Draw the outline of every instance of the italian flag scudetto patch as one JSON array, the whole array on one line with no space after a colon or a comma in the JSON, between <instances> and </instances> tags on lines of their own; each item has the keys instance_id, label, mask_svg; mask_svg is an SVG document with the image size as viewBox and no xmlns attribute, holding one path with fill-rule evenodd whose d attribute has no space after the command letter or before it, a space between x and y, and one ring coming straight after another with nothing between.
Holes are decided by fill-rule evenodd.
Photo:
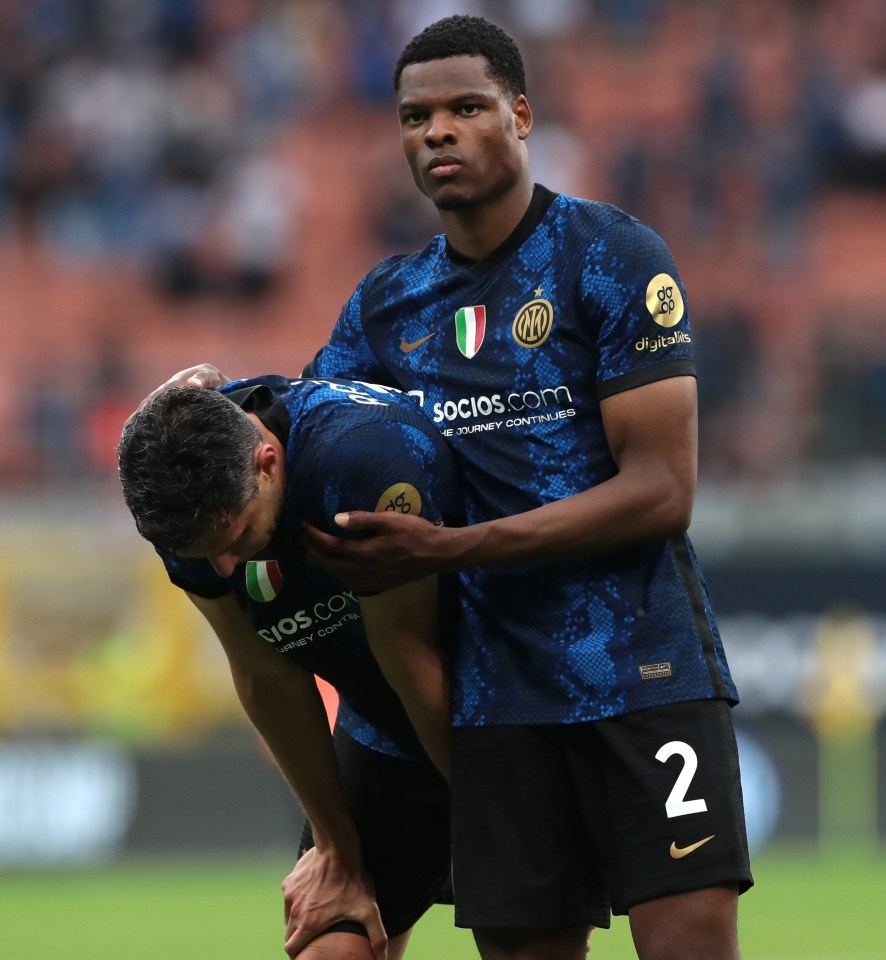
<instances>
[{"instance_id":1,"label":"italian flag scudetto patch","mask_svg":"<svg viewBox=\"0 0 886 960\"><path fill-rule=\"evenodd\" d=\"M271 560L269 561L248 561L246 565L246 585L249 596L257 602L267 602L273 600L282 588L283 578L277 561Z\"/></svg>"},{"instance_id":2,"label":"italian flag scudetto patch","mask_svg":"<svg viewBox=\"0 0 886 960\"><path fill-rule=\"evenodd\" d=\"M479 350L484 339L486 323L486 309L484 305L460 308L455 315L457 345L460 351L466 358L471 359Z\"/></svg>"}]
</instances>

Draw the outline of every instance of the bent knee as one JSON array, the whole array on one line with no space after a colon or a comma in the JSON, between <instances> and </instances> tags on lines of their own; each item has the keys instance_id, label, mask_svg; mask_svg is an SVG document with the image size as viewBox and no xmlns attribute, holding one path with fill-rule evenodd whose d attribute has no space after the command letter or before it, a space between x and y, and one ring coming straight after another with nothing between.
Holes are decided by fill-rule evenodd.
<instances>
[{"instance_id":1,"label":"bent knee","mask_svg":"<svg viewBox=\"0 0 886 960\"><path fill-rule=\"evenodd\" d=\"M373 955L368 938L364 935L355 933L339 931L331 931L320 934L303 948L296 956L301 960L374 960Z\"/></svg>"}]
</instances>

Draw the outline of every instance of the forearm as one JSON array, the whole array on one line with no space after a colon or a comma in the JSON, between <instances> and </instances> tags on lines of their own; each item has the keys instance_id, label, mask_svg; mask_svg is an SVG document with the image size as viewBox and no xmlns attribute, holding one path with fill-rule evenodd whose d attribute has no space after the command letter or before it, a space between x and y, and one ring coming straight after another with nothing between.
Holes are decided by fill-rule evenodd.
<instances>
[{"instance_id":1,"label":"forearm","mask_svg":"<svg viewBox=\"0 0 886 960\"><path fill-rule=\"evenodd\" d=\"M232 596L212 601L189 595L213 628L227 655L236 691L246 714L271 751L283 775L296 795L311 823L318 848L335 848L337 856L352 869L359 870L361 855L359 839L344 798L325 710L313 676L267 647L240 612Z\"/></svg>"},{"instance_id":2,"label":"forearm","mask_svg":"<svg viewBox=\"0 0 886 960\"><path fill-rule=\"evenodd\" d=\"M547 563L586 558L622 550L646 541L680 535L688 526L692 502L682 492L644 478L635 481L631 476L618 475L610 480L589 490L526 512L444 532L435 551L440 560L440 572L453 572L480 565L512 563Z\"/></svg>"},{"instance_id":3,"label":"forearm","mask_svg":"<svg viewBox=\"0 0 886 960\"><path fill-rule=\"evenodd\" d=\"M311 824L316 846L322 852L334 851L336 858L353 869L360 869L361 860L360 840L343 795L326 714L320 694L312 677L306 675L296 683L279 683L276 677L237 674L232 666L238 696L249 719L266 744ZM283 661L280 667L293 669ZM297 706L292 705L294 696L298 698Z\"/></svg>"},{"instance_id":4,"label":"forearm","mask_svg":"<svg viewBox=\"0 0 886 960\"><path fill-rule=\"evenodd\" d=\"M697 416L694 378L683 376L657 382L607 398L601 405L603 424L616 471L610 479L577 494L519 514L493 520L450 533L453 538L438 549L446 570L453 571L486 564L513 563L548 563L596 556L627 549L637 544L682 534L689 527L696 486L697 442Z\"/></svg>"}]
</instances>

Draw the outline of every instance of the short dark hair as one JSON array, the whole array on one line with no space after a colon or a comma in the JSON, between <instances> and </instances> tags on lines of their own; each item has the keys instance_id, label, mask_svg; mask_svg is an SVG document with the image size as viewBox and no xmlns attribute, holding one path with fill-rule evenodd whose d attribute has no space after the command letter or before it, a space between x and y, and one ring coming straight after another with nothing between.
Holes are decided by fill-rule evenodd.
<instances>
[{"instance_id":1,"label":"short dark hair","mask_svg":"<svg viewBox=\"0 0 886 960\"><path fill-rule=\"evenodd\" d=\"M232 401L215 391L193 387L174 387L158 394L133 414L125 424L118 445L118 466L124 499L133 516L140 534L158 547L174 552L189 548L205 536L215 531L259 494L253 455L262 433L246 413Z\"/></svg>"},{"instance_id":2,"label":"short dark hair","mask_svg":"<svg viewBox=\"0 0 886 960\"><path fill-rule=\"evenodd\" d=\"M408 43L397 61L393 76L394 91L399 90L402 71L407 65L458 56L482 56L487 60L489 76L500 83L511 96L526 93L525 71L522 56L514 40L498 26L479 16L453 15L432 23Z\"/></svg>"}]
</instances>

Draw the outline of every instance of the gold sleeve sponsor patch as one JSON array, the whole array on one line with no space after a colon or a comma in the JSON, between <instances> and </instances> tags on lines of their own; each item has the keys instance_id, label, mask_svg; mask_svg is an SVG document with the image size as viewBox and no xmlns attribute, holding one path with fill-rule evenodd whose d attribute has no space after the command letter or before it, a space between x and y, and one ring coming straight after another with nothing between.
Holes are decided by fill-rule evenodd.
<instances>
[{"instance_id":1,"label":"gold sleeve sponsor patch","mask_svg":"<svg viewBox=\"0 0 886 960\"><path fill-rule=\"evenodd\" d=\"M421 514L422 501L418 490L410 484L402 482L388 487L380 496L375 508L375 512L393 511L408 514Z\"/></svg>"},{"instance_id":2,"label":"gold sleeve sponsor patch","mask_svg":"<svg viewBox=\"0 0 886 960\"><path fill-rule=\"evenodd\" d=\"M683 318L685 311L684 302L679 287L674 279L666 273L661 273L652 278L647 287L645 300L647 309L655 322L664 327L673 327Z\"/></svg>"}]
</instances>

